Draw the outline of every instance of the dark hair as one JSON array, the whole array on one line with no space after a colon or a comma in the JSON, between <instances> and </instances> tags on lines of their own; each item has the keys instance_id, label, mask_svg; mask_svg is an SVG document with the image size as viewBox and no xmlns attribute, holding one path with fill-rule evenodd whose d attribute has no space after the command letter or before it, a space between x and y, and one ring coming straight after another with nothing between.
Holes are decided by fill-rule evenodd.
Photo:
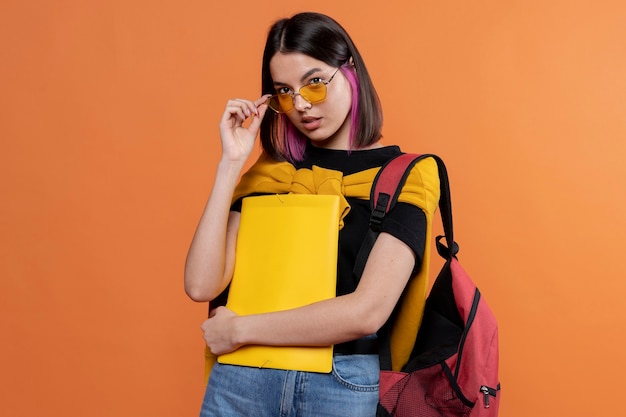
<instances>
[{"instance_id":1,"label":"dark hair","mask_svg":"<svg viewBox=\"0 0 626 417\"><path fill-rule=\"evenodd\" d=\"M274 85L269 68L270 61L276 53L302 53L334 67L340 67L353 90L352 123L350 134L350 147L356 149L368 146L378 141L381 137L382 119L382 112L379 99L361 56L349 35L341 25L331 18L322 14L309 12L297 14L290 18L277 21L270 29L265 46L262 65L262 94L274 93ZM262 147L273 159L295 161L302 159L307 138L291 125L286 116L268 110L261 124L260 136Z\"/></svg>"}]
</instances>

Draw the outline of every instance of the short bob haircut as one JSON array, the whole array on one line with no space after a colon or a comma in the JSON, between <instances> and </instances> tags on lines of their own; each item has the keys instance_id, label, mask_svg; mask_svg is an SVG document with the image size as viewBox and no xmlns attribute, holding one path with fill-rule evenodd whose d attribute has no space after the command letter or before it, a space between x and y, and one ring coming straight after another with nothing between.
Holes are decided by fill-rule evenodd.
<instances>
[{"instance_id":1,"label":"short bob haircut","mask_svg":"<svg viewBox=\"0 0 626 417\"><path fill-rule=\"evenodd\" d=\"M382 112L379 99L362 58L350 37L343 27L333 19L322 14L309 12L297 14L290 18L277 21L270 29L264 51L262 66L262 90L264 94L275 94L274 85L269 68L272 57L277 53L302 53L334 67L338 67L346 77L352 89L352 98L350 142L350 149L359 149L377 142L381 138L382 120ZM308 139L294 127L284 114L278 114L268 108L260 128L260 138L263 149L272 159L293 162L302 160Z\"/></svg>"}]
</instances>

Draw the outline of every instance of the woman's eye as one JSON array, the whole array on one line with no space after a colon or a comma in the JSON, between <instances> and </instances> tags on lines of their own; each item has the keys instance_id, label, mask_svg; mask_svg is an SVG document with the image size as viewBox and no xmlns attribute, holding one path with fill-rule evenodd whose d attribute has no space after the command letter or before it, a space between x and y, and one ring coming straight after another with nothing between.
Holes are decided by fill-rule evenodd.
<instances>
[{"instance_id":1,"label":"woman's eye","mask_svg":"<svg viewBox=\"0 0 626 417\"><path fill-rule=\"evenodd\" d=\"M290 89L286 87L281 87L276 90L277 92L277 94L288 94L290 93Z\"/></svg>"},{"instance_id":2,"label":"woman's eye","mask_svg":"<svg viewBox=\"0 0 626 417\"><path fill-rule=\"evenodd\" d=\"M309 81L309 84L319 84L324 82L323 78L317 77L313 78Z\"/></svg>"}]
</instances>

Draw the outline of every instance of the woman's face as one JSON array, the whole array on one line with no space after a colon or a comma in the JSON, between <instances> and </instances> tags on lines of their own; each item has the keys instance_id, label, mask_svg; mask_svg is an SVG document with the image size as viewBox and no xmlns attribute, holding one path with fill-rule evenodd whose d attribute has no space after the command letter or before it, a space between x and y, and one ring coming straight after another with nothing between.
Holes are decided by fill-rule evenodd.
<instances>
[{"instance_id":1,"label":"woman's face","mask_svg":"<svg viewBox=\"0 0 626 417\"><path fill-rule=\"evenodd\" d=\"M285 114L291 122L302 134L309 138L314 146L332 149L349 149L350 117L352 98L351 88L347 80L341 71L337 71L330 83L326 85L327 92L326 99L320 103L312 104L296 93L294 100L294 108ZM309 83L322 80L328 82L338 68L330 66L322 61L300 53L289 53L285 54L278 52L271 58L269 66L276 93L285 91L298 92L301 87Z\"/></svg>"}]
</instances>

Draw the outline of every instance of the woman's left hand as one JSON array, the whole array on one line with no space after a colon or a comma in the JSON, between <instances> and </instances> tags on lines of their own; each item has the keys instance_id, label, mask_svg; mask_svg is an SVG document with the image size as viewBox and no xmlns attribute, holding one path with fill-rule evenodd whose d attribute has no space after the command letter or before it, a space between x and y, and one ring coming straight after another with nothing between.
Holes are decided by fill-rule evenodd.
<instances>
[{"instance_id":1,"label":"woman's left hand","mask_svg":"<svg viewBox=\"0 0 626 417\"><path fill-rule=\"evenodd\" d=\"M234 321L238 316L237 314L223 306L221 306L210 311L209 319L205 320L201 327L203 331L206 344L214 355L219 355L231 352L235 350L239 347L234 340Z\"/></svg>"}]
</instances>

